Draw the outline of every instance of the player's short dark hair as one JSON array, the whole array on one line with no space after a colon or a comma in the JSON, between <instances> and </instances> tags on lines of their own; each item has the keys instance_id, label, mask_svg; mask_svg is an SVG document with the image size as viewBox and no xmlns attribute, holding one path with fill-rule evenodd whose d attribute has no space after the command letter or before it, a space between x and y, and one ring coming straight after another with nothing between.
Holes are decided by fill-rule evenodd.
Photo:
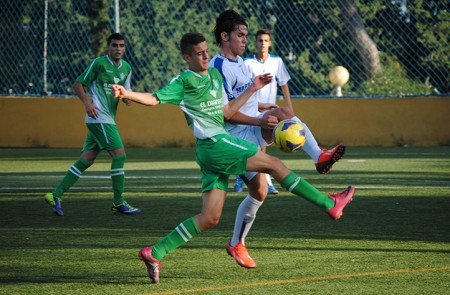
<instances>
[{"instance_id":1,"label":"player's short dark hair","mask_svg":"<svg viewBox=\"0 0 450 295\"><path fill-rule=\"evenodd\" d=\"M192 33L187 33L183 35L180 41L180 50L182 54L191 54L193 46L194 46L202 42L206 41L205 37L200 33L196 32L190 32Z\"/></svg>"},{"instance_id":2,"label":"player's short dark hair","mask_svg":"<svg viewBox=\"0 0 450 295\"><path fill-rule=\"evenodd\" d=\"M260 35L268 35L270 36L271 34L269 30L267 29L261 29L256 32L256 37L258 37Z\"/></svg>"},{"instance_id":3,"label":"player's short dark hair","mask_svg":"<svg viewBox=\"0 0 450 295\"><path fill-rule=\"evenodd\" d=\"M114 40L125 40L124 36L120 33L114 33L110 35L107 40L107 45L110 45L113 39Z\"/></svg>"},{"instance_id":4,"label":"player's short dark hair","mask_svg":"<svg viewBox=\"0 0 450 295\"><path fill-rule=\"evenodd\" d=\"M222 41L221 37L221 33L225 31L228 35L229 34L236 29L237 26L242 25L248 27L248 26L245 19L235 11L233 10L227 10L223 12L222 12L216 20L216 24L214 29L214 33L216 42L216 44L220 46Z\"/></svg>"}]
</instances>

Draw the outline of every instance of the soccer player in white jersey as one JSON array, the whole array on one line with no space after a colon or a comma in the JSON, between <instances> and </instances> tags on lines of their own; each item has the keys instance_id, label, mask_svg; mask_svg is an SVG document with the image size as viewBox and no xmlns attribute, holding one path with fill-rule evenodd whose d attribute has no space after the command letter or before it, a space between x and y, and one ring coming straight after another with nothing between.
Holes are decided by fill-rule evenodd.
<instances>
[{"instance_id":1,"label":"soccer player in white jersey","mask_svg":"<svg viewBox=\"0 0 450 295\"><path fill-rule=\"evenodd\" d=\"M229 175L241 174L247 171L263 171L272 175L282 186L293 193L310 201L327 212L332 218L337 219L342 215L342 210L352 199L354 192L354 187L350 186L341 193L326 196L311 185L307 181L293 173L278 159L260 151L258 146L247 141L231 136L224 127L224 119L234 115L254 92L270 82L272 77L268 75L257 76L254 80L239 97L229 102L224 94L221 74L215 68L209 67L209 49L204 36L199 33L186 33L180 41L180 50L189 68L185 71L171 79L165 87L153 93L132 92L126 90L122 85L112 85L114 97L126 98L148 106L154 106L160 104L169 104L178 105L184 113L188 124L196 138L196 159L202 173L202 208L200 213L185 220L163 238L151 247L143 247L137 256L145 263L148 275L152 283L159 283L162 260L167 254L186 243L203 232L217 225L220 219L227 193Z\"/></svg>"},{"instance_id":2,"label":"soccer player in white jersey","mask_svg":"<svg viewBox=\"0 0 450 295\"><path fill-rule=\"evenodd\" d=\"M106 150L110 155L112 160L110 174L113 192L112 212L133 215L139 213L141 210L130 205L123 198L124 186L124 163L126 159L125 149L115 122L119 99L111 96L111 85L116 84L124 85L127 89L131 89L130 82L132 71L131 67L122 57L126 49L126 43L124 37L119 33L113 33L107 40L107 54L93 60L74 83L74 91L86 108L86 116L85 121L88 131L80 157L69 169L62 180L52 192L45 194L44 199L52 208L55 214L59 216L64 215L61 205L63 194L76 183L84 171L93 164L97 156L102 150ZM93 96L92 101L86 94L84 87L90 87ZM124 101L127 105L131 103Z\"/></svg>"},{"instance_id":3,"label":"soccer player in white jersey","mask_svg":"<svg viewBox=\"0 0 450 295\"><path fill-rule=\"evenodd\" d=\"M328 172L333 164L341 158L345 151L345 145L339 145L330 150L322 149L317 143L313 135L305 123L293 114L290 108L284 107L279 107L275 104L258 102L256 96L252 96L242 108L234 116L227 120L225 126L231 135L255 143L261 148L272 144L272 130L280 120L290 119L300 122L306 131L306 141L303 149L315 162L317 171L324 174ZM246 48L248 32L248 27L245 19L233 10L227 10L220 14L216 21L214 32L216 42L220 47L220 53L211 59L210 65L218 69L222 75L228 100L232 101L250 86L252 82L252 75L240 56ZM249 172L241 176L248 187L249 193L241 203L237 211L233 236L226 248L228 253L235 258L236 262L241 266L248 268L256 268L256 263L249 255L245 243L245 239L255 219L257 211L267 196L268 186L265 174Z\"/></svg>"},{"instance_id":4,"label":"soccer player in white jersey","mask_svg":"<svg viewBox=\"0 0 450 295\"><path fill-rule=\"evenodd\" d=\"M255 93L255 95L260 103L271 103L276 104L278 90L278 86L281 88L287 107L293 110L288 83L291 78L281 57L270 54L270 47L272 46L271 35L270 31L266 29L257 30L255 45L257 52L253 55L244 59L244 61L251 73L253 77L265 73L270 73L274 78L271 83Z\"/></svg>"},{"instance_id":5,"label":"soccer player in white jersey","mask_svg":"<svg viewBox=\"0 0 450 295\"><path fill-rule=\"evenodd\" d=\"M278 90L278 86L280 86L287 107L293 112L293 110L288 82L291 78L281 57L269 54L270 48L272 44L270 31L266 29L257 30L255 45L257 52L250 57L244 59L244 61L251 73L253 77L265 73L270 73L274 78L270 84L264 87L254 94L260 103L269 103L276 104ZM278 194L278 191L273 184L270 176L266 174L268 185L268 194ZM243 182L241 178L237 175L234 190L238 192L242 191ZM266 147L261 147L262 152L266 152Z\"/></svg>"}]
</instances>

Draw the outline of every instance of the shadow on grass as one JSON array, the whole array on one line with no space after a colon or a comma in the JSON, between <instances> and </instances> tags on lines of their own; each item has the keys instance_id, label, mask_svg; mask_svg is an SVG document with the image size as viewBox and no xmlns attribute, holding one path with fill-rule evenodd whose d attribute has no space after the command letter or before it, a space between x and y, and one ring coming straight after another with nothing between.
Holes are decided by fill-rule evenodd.
<instances>
[{"instance_id":1,"label":"shadow on grass","mask_svg":"<svg viewBox=\"0 0 450 295\"><path fill-rule=\"evenodd\" d=\"M3 210L0 220L2 224L0 250L5 272L0 278L3 284L38 283L60 284L65 283L94 283L100 285L123 285L140 283L147 284L142 263L137 260L136 254L139 248L156 242L181 222L197 213L201 205L201 197L170 197L170 193L160 196L149 194L139 197L131 195L127 201L143 210L141 214L135 216L113 215L110 211L111 200L104 194L99 197L95 194L69 193L62 204L67 215L60 217L55 216L40 196L30 196L25 200L10 202L0 202ZM332 253L372 253L376 252L422 254L449 254L450 249L437 245L425 249L415 245L416 242L435 243L448 243L450 199L439 197L360 197L355 199L345 211L344 217L339 221L333 221L324 213L309 203L297 197L283 195L268 199L260 211L250 234L253 251L301 251L308 255L313 252ZM182 247L186 250L219 250L223 255L218 259L229 259L229 263L235 267L234 262L225 255L224 247L231 236L236 208L243 197L231 193L225 206L221 222L218 226ZM319 243L315 242L309 246L292 246L288 243L292 241L305 239L324 240ZM355 241L355 247L349 246L349 241ZM165 274L165 279L171 278L171 274ZM371 241L382 246L374 247Z\"/></svg>"},{"instance_id":2,"label":"shadow on grass","mask_svg":"<svg viewBox=\"0 0 450 295\"><path fill-rule=\"evenodd\" d=\"M165 194L153 193L130 193L127 199L129 203L142 209L142 213L135 216L114 215L110 210L111 204L110 194L80 193L71 193L63 198L63 208L67 215L60 217L54 215L50 207L45 203L40 195L22 200L0 202L3 212L0 218L2 237L1 248L32 246L35 242L42 246L56 243L60 246L72 246L74 240L86 242L85 247L124 247L131 246L129 242L150 237L159 238L163 236L184 220L198 213L201 207L201 197L170 197L170 192ZM250 236L255 237L334 239L347 239L438 242L446 243L450 242L450 220L447 215L450 210L450 198L440 197L355 197L354 201L348 205L341 220L333 221L321 210L304 200L294 196L269 197L259 211ZM229 193L219 226L204 233L210 236L222 235L231 236L236 210L243 196ZM23 235L29 235L37 239L22 240Z\"/></svg>"}]
</instances>

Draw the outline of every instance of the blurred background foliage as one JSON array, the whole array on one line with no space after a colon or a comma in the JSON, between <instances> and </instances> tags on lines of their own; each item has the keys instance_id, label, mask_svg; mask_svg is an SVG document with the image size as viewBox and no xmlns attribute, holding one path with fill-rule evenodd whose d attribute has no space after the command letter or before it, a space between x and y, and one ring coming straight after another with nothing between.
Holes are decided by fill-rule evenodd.
<instances>
[{"instance_id":1,"label":"blurred background foliage","mask_svg":"<svg viewBox=\"0 0 450 295\"><path fill-rule=\"evenodd\" d=\"M450 91L448 42L450 23L447 1L399 0L382 1L346 0L327 1L323 0L212 1L148 0L121 1L115 0L21 0L5 2L0 14L3 23L0 27L4 48L0 51L1 71L0 91L2 95L73 96L72 83L93 58L105 54L106 38L118 28L127 38L127 51L124 57L133 67L132 88L137 91L153 91L165 85L172 76L187 68L179 53L178 42L185 32L198 31L204 34L209 44L211 57L219 52L213 36L215 19L223 10L234 9L248 20L250 35L248 39L248 49L244 55L249 57L254 51L255 32L262 27L272 30L272 54L282 56L293 79L289 83L293 97L331 97L332 89L327 73L334 67L340 65L346 67L350 73L350 80L343 88L344 97L391 97L437 95L448 95ZM119 20L115 17L119 11Z\"/></svg>"}]
</instances>

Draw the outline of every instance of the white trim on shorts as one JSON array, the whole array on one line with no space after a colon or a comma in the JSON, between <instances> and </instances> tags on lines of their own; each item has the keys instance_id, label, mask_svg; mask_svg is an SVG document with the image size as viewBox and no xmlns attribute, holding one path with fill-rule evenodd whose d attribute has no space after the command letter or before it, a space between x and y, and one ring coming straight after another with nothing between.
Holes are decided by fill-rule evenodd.
<instances>
[{"instance_id":1,"label":"white trim on shorts","mask_svg":"<svg viewBox=\"0 0 450 295\"><path fill-rule=\"evenodd\" d=\"M244 128L239 129L239 132L232 132L231 135L238 138L248 141L257 145L260 148L269 146L273 143L267 143L265 140L262 135L261 128L260 126L248 125L244 125ZM248 172L245 174L245 178L249 181L250 181L259 173L257 172ZM263 116L263 113L259 113L257 117L260 118Z\"/></svg>"}]
</instances>

